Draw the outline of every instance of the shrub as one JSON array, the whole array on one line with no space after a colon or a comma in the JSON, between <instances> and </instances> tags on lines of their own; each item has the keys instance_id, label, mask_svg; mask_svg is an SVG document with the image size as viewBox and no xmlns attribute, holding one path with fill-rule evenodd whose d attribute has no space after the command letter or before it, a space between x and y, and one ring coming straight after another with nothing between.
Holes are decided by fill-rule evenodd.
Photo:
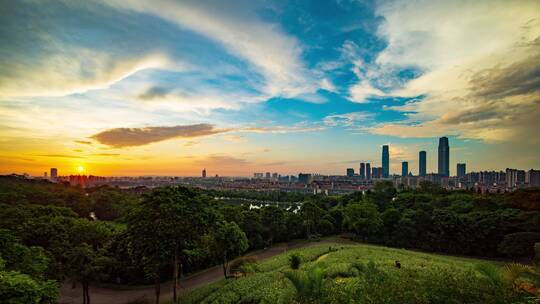
<instances>
[{"instance_id":1,"label":"shrub","mask_svg":"<svg viewBox=\"0 0 540 304\"><path fill-rule=\"evenodd\" d=\"M257 261L257 257L253 256L246 256L248 257L243 257L236 259L229 264L229 273L234 275L237 274L244 274L252 272L255 272L257 269L256 265Z\"/></svg>"},{"instance_id":2,"label":"shrub","mask_svg":"<svg viewBox=\"0 0 540 304\"><path fill-rule=\"evenodd\" d=\"M503 254L510 257L521 257L525 256L529 257L533 257L535 253L534 250L535 243L540 242L540 233L530 232L520 232L516 233L505 235L503 240L498 247L498 251Z\"/></svg>"},{"instance_id":3,"label":"shrub","mask_svg":"<svg viewBox=\"0 0 540 304\"><path fill-rule=\"evenodd\" d=\"M301 263L301 259L299 255L295 254L293 254L289 257L289 261L291 269L299 269Z\"/></svg>"}]
</instances>

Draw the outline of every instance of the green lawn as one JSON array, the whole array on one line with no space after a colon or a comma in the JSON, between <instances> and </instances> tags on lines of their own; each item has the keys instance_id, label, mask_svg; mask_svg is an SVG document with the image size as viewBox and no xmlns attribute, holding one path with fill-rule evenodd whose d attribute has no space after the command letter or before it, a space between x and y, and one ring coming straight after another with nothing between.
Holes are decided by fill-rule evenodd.
<instances>
[{"instance_id":1,"label":"green lawn","mask_svg":"<svg viewBox=\"0 0 540 304\"><path fill-rule=\"evenodd\" d=\"M497 262L437 255L369 245L330 244L326 243L311 247L293 250L259 263L246 277L219 281L188 293L181 299L180 303L502 303L528 303L525 295L513 292L502 278L502 264ZM302 261L299 271L290 269L288 257L293 254L298 254ZM395 267L395 261L401 262L401 268Z\"/></svg>"}]
</instances>

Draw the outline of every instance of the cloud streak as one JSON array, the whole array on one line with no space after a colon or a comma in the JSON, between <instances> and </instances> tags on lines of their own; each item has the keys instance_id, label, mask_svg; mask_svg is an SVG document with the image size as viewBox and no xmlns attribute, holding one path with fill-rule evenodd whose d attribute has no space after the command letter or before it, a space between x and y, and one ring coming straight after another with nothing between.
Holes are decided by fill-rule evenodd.
<instances>
[{"instance_id":1,"label":"cloud streak","mask_svg":"<svg viewBox=\"0 0 540 304\"><path fill-rule=\"evenodd\" d=\"M103 131L92 136L92 138L101 143L116 148L121 148L139 146L166 140L176 138L192 138L206 136L226 132L230 129L216 129L212 124L195 124L193 125L182 125L167 127L126 128L116 128Z\"/></svg>"}]
</instances>

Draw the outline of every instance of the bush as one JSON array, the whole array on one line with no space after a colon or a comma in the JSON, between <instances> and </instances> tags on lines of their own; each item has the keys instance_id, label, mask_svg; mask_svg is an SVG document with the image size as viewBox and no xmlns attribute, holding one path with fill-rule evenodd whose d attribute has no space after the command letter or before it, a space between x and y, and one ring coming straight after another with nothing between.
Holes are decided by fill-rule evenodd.
<instances>
[{"instance_id":1,"label":"bush","mask_svg":"<svg viewBox=\"0 0 540 304\"><path fill-rule=\"evenodd\" d=\"M244 274L257 271L256 270L257 257L253 256L249 256L247 257L243 257L236 259L229 264L229 270L230 274Z\"/></svg>"},{"instance_id":2,"label":"bush","mask_svg":"<svg viewBox=\"0 0 540 304\"><path fill-rule=\"evenodd\" d=\"M519 232L505 235L503 241L499 244L498 248L498 252L510 257L533 257L535 253L535 248L534 250L535 243L540 242L540 233L530 232Z\"/></svg>"},{"instance_id":3,"label":"bush","mask_svg":"<svg viewBox=\"0 0 540 304\"><path fill-rule=\"evenodd\" d=\"M299 269L301 263L301 259L299 255L295 254L292 254L289 258L290 265L291 269Z\"/></svg>"}]
</instances>

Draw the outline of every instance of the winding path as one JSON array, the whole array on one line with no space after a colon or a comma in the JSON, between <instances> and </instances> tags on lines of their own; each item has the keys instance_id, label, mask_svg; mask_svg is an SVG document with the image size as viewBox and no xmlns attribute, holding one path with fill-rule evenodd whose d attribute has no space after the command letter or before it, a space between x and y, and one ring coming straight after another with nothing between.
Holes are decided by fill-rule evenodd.
<instances>
[{"instance_id":1,"label":"winding path","mask_svg":"<svg viewBox=\"0 0 540 304\"><path fill-rule=\"evenodd\" d=\"M132 302L141 303L154 303L154 285L139 288L125 289L113 289L96 286L90 286L90 295L92 304L124 304ZM183 278L180 281L180 286L179 290L180 294L222 279L223 275L221 265L213 267ZM261 250L248 254L248 256L256 256L260 260L264 260L282 253L290 249L300 248L327 243L324 241L319 242L285 243L278 244L266 250ZM79 283L74 289L69 282L61 285L59 304L77 304L82 303L82 290ZM173 292L173 281L161 283L161 291L160 302L165 303L172 300Z\"/></svg>"}]
</instances>

